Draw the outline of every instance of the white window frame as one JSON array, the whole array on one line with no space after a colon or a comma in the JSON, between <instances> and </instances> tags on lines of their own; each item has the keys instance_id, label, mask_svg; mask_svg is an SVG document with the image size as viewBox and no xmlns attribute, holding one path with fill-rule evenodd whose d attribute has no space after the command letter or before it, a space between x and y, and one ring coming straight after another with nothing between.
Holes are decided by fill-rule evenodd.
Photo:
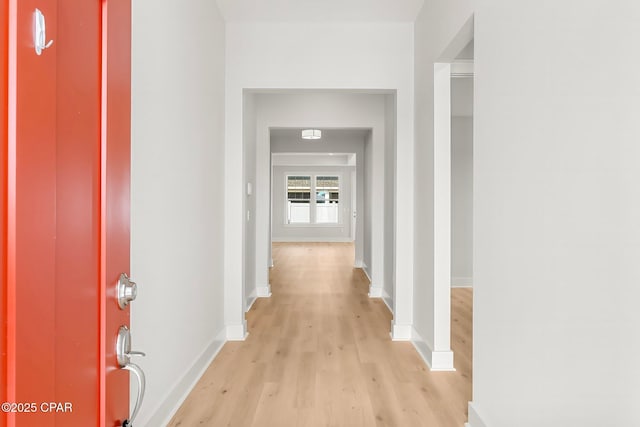
<instances>
[{"instance_id":1,"label":"white window frame","mask_svg":"<svg viewBox=\"0 0 640 427\"><path fill-rule=\"evenodd\" d=\"M284 217L284 221L286 225L295 226L307 226L312 224L313 216L313 199L314 195L313 191L314 187L314 175L304 172L302 173L297 173L285 174L284 185L284 194L285 206L284 210L285 214ZM289 217L289 177L309 177L309 214L309 222L297 222L291 223Z\"/></svg>"},{"instance_id":2,"label":"white window frame","mask_svg":"<svg viewBox=\"0 0 640 427\"><path fill-rule=\"evenodd\" d=\"M285 172L284 177L284 225L288 227L338 227L343 226L343 202L344 198L343 191L344 186L342 173L338 172L314 172L303 171L299 172ZM288 193L288 181L290 176L311 176L310 204L309 223L289 223L288 214L288 204L289 200ZM316 210L317 202L316 185L318 176L333 176L338 177L338 221L331 223L316 223Z\"/></svg>"}]
</instances>

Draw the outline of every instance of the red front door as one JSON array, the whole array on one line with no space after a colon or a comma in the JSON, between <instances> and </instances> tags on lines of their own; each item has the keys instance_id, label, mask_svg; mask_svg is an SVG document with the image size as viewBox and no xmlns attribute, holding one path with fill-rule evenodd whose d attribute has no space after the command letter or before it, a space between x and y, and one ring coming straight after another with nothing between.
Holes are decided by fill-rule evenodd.
<instances>
[{"instance_id":1,"label":"red front door","mask_svg":"<svg viewBox=\"0 0 640 427\"><path fill-rule=\"evenodd\" d=\"M117 366L115 351L115 338L121 325L129 325L129 308L121 310L116 302L115 285L121 273L129 273L130 245L130 181L131 51L131 8L129 0L107 0L102 2L102 122L102 197L101 214L102 218L101 285L103 292L101 299L102 362L101 419L105 420L105 427L120 426L129 412L129 374Z\"/></svg>"},{"instance_id":2,"label":"red front door","mask_svg":"<svg viewBox=\"0 0 640 427\"><path fill-rule=\"evenodd\" d=\"M8 115L7 88L8 70L7 66L8 60L8 5L3 1L0 5L0 50L0 141L0 403L7 401L7 355L6 350L7 314L6 293L7 289L6 254L7 241L6 224L6 191L7 167ZM7 422L4 415L0 410L0 425L4 426Z\"/></svg>"},{"instance_id":3,"label":"red front door","mask_svg":"<svg viewBox=\"0 0 640 427\"><path fill-rule=\"evenodd\" d=\"M0 414L1 426L121 426L129 413L129 374L117 366L114 347L119 325L129 325L129 309L119 309L114 293L119 274L129 270L129 218L130 2L122 0L5 0L2 4L2 67L0 95L3 107L0 129L0 180L2 196L0 204L2 272L0 348L2 356L0 401L9 403ZM37 8L46 22L46 41L54 41L38 55L33 45Z\"/></svg>"}]
</instances>

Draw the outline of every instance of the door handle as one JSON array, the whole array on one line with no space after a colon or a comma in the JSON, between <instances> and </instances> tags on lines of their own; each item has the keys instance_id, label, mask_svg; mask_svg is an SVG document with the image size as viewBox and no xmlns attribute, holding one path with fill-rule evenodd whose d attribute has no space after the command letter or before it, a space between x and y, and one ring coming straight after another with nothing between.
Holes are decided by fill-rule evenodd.
<instances>
[{"instance_id":1,"label":"door handle","mask_svg":"<svg viewBox=\"0 0 640 427\"><path fill-rule=\"evenodd\" d=\"M145 376L143 370L137 365L133 363L129 363L129 364L121 368L131 372L135 374L138 382L138 389L136 401L134 408L129 419L125 420L122 425L124 427L133 427L133 422L137 415L142 403L143 398L145 393L146 383Z\"/></svg>"},{"instance_id":2,"label":"door handle","mask_svg":"<svg viewBox=\"0 0 640 427\"><path fill-rule=\"evenodd\" d=\"M119 330L116 345L116 351L117 361L120 368L132 372L136 377L138 385L136 402L129 418L123 422L122 427L133 427L133 423L138 413L142 403L146 388L146 379L143 371L141 367L131 362L131 356L146 356L144 352L131 350L131 336L129 328L123 325Z\"/></svg>"}]
</instances>

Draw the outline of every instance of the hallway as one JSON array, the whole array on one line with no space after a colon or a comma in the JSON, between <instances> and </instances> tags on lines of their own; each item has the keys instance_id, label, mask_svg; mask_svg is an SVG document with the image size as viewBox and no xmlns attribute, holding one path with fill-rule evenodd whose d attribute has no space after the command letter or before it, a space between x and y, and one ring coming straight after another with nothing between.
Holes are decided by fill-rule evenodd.
<instances>
[{"instance_id":1,"label":"hallway","mask_svg":"<svg viewBox=\"0 0 640 427\"><path fill-rule=\"evenodd\" d=\"M353 245L342 243L278 243L273 246L274 267L271 272L272 298L257 300L247 315L250 334L245 342L227 342L170 423L171 427L212 426L298 427L307 426L406 426L461 427L466 420L467 403L471 400L471 289L452 289L452 347L455 353L456 372L430 372L410 342L392 342L389 336L390 314L382 300L368 298L368 280L361 270L353 268Z\"/></svg>"}]
</instances>

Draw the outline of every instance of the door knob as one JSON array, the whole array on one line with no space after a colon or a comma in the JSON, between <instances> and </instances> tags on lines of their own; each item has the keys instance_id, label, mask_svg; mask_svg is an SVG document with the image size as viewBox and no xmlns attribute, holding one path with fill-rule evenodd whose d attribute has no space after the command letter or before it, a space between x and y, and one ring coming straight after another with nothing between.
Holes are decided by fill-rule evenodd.
<instances>
[{"instance_id":1,"label":"door knob","mask_svg":"<svg viewBox=\"0 0 640 427\"><path fill-rule=\"evenodd\" d=\"M137 293L137 284L128 277L126 273L121 273L120 277L117 284L117 298L119 307L124 310L128 305L132 301L136 299Z\"/></svg>"}]
</instances>

